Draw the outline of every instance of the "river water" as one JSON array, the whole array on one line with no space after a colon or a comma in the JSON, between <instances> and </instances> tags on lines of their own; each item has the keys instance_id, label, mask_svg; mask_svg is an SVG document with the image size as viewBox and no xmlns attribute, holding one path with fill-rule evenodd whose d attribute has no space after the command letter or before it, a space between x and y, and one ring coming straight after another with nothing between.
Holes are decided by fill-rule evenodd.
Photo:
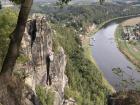
<instances>
[{"instance_id":1,"label":"river water","mask_svg":"<svg viewBox=\"0 0 140 105\"><path fill-rule=\"evenodd\" d=\"M103 72L104 76L109 82L116 90L127 89L132 89L134 90L140 87L140 73L136 70L137 68L121 53L117 47L115 40L115 32L118 25L117 23L113 23L107 26L108 27L103 28L96 33L96 34L91 37L91 42L93 46L92 47L92 55L100 69Z\"/></svg>"}]
</instances>

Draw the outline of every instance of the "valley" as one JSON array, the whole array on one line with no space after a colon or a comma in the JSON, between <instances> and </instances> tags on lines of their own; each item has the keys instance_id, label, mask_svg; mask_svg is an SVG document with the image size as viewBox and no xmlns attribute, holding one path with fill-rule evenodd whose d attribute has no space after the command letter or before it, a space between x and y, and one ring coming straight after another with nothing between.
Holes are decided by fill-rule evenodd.
<instances>
[{"instance_id":1,"label":"valley","mask_svg":"<svg viewBox=\"0 0 140 105\"><path fill-rule=\"evenodd\" d=\"M67 5L59 5L55 3L55 0L50 1L42 0L35 0L30 11L27 21L18 21L20 24L17 28L17 20L23 18L18 16L20 6L13 4L15 6L7 7L2 6L0 10L0 67L3 71L3 64L6 64L5 59L9 48L12 49L13 56L8 56L9 58L16 56L14 68L11 76L9 73L4 75L0 73L0 104L5 105L138 105L140 104L138 100L140 96L139 91L140 83L140 77L139 68L140 63L139 54L139 44L138 35L129 35L137 37L131 41L122 40L124 34L126 39L123 28L132 25L128 30L136 28L136 24L139 24L139 20L140 10L139 6L134 6L139 4L138 0L133 2L116 0L115 1L109 0L105 2L101 5L98 1L88 1L80 0L72 1ZM16 30L21 30L16 33L17 37L12 35ZM11 39L14 47L9 47ZM23 11L21 15L27 16ZM27 4L31 0L25 0ZM21 42L16 39L21 38ZM132 17L134 19L127 20ZM135 31L137 34L138 29ZM20 34L21 31L24 34ZM16 0L15 3L19 2ZM131 31L134 33L134 30Z\"/></svg>"}]
</instances>

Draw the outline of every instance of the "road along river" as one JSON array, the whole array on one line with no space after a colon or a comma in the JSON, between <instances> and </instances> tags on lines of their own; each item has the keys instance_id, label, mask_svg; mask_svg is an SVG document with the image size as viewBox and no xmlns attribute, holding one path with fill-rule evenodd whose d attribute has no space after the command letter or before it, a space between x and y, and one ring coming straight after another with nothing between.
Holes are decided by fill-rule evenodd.
<instances>
[{"instance_id":1,"label":"road along river","mask_svg":"<svg viewBox=\"0 0 140 105\"><path fill-rule=\"evenodd\" d=\"M104 28L103 28L96 33L96 34L91 37L90 43L92 43L92 55L100 69L103 73L105 77L109 82L116 90L125 89L131 89L135 90L136 88L140 87L140 73L136 70L137 68L121 53L117 47L117 45L115 41L115 32L118 25L117 23L112 23L110 24Z\"/></svg>"}]
</instances>

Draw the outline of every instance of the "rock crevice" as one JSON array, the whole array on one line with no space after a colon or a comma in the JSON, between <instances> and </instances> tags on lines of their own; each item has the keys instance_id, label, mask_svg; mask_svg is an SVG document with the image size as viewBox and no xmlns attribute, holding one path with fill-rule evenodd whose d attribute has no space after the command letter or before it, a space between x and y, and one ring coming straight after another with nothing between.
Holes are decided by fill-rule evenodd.
<instances>
[{"instance_id":1,"label":"rock crevice","mask_svg":"<svg viewBox=\"0 0 140 105\"><path fill-rule=\"evenodd\" d=\"M22 54L28 57L29 61L24 64L24 68L22 65L27 75L28 73L27 79L26 77L25 82L33 91L35 95L36 93L36 86L41 85L45 87L46 89L46 90L51 88L54 94L54 105L62 105L64 100L64 89L68 82L67 76L66 76L64 72L65 72L66 62L67 62L65 53L62 47L60 47L60 49L57 54L54 54L53 51L53 40L52 42L53 36L53 32L49 26L47 19L45 16L35 16L34 19L29 20L26 27L25 34L22 41Z\"/></svg>"}]
</instances>

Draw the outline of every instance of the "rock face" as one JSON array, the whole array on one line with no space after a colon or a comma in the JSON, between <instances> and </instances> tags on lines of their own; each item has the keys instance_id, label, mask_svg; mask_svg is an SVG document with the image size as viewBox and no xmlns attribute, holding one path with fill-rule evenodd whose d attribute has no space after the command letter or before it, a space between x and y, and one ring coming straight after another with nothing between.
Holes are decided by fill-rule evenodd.
<instances>
[{"instance_id":1,"label":"rock face","mask_svg":"<svg viewBox=\"0 0 140 105\"><path fill-rule=\"evenodd\" d=\"M4 75L0 76L0 105L21 105L22 90L23 84L22 85L22 80L15 78L17 77L5 76L7 75L3 76Z\"/></svg>"},{"instance_id":2,"label":"rock face","mask_svg":"<svg viewBox=\"0 0 140 105\"><path fill-rule=\"evenodd\" d=\"M52 91L53 89L54 95L54 105L62 105L64 101L64 89L67 84L68 80L67 77L64 72L65 72L66 62L66 56L62 47L60 47L59 51L55 54L51 55L53 56L53 61L51 61L49 60L50 54L49 56L50 51L53 52L53 40L52 42L53 36L53 32L49 26L46 17L41 15L42 16L35 16L34 19L32 19L27 22L27 26L25 32L25 34L23 38L22 43L21 53L27 58L28 58L28 62L21 66L24 70L26 76L25 83L30 87L34 94L36 94L36 90L35 89L37 85L42 85L47 88L45 89L51 88ZM29 100L26 99L27 103L30 103ZM37 102L35 103L39 105Z\"/></svg>"},{"instance_id":3,"label":"rock face","mask_svg":"<svg viewBox=\"0 0 140 105\"><path fill-rule=\"evenodd\" d=\"M69 100L65 100L63 105L76 105L76 101L70 98Z\"/></svg>"}]
</instances>

